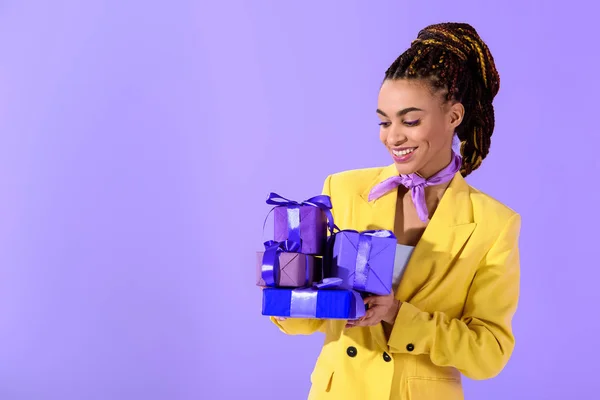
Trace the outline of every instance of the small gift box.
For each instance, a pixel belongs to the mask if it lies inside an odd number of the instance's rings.
[[[397,239],[391,231],[382,230],[358,232],[351,230],[343,230],[336,233],[330,240],[327,257],[327,276],[339,277],[343,282],[341,287],[375,295],[389,295],[392,291],[392,285]]]
[[[333,232],[333,219],[330,211],[332,207],[331,202],[329,197],[324,195],[314,197],[302,202],[298,202],[286,199],[272,192],[267,199],[267,204],[276,205],[274,212],[274,240],[278,242],[289,240],[300,243],[300,253],[314,255],[323,255],[327,236],[327,227]]]
[[[280,252],[270,256],[268,250],[264,252],[257,252],[257,286],[284,287],[288,287],[295,288],[311,286],[316,278],[320,280],[322,264],[322,259],[314,256],[292,252]]]
[[[364,301],[357,291],[338,289],[341,280],[327,279],[311,288],[294,289],[274,288],[263,288],[262,315],[269,316],[296,318],[333,319],[355,320],[365,315]]]

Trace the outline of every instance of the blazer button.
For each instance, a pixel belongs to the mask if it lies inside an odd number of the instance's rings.
[[[385,362],[390,362],[392,359],[390,355],[388,353],[384,352],[383,354],[383,358]]]
[[[409,343],[406,347],[407,351],[412,352],[414,349],[414,345],[411,343]]]
[[[357,354],[357,349],[355,347],[351,346],[347,348],[347,355],[350,357],[355,357]]]

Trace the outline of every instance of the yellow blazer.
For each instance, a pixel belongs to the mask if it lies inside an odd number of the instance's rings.
[[[503,369],[512,354],[515,342],[512,330],[512,319],[518,304],[520,273],[519,250],[520,216],[499,202],[469,186],[458,172],[449,185],[413,254],[404,272],[396,296],[402,303],[393,328],[388,338],[382,326],[345,328],[345,321],[308,319],[271,320],[287,335],[307,335],[319,331],[325,333],[325,341],[311,377],[312,385],[308,399],[380,400],[387,399],[432,400],[448,400],[463,399],[461,373],[470,378],[480,380],[494,377]],[[393,191],[372,202],[368,202],[368,195],[373,186],[398,173],[393,165],[383,168],[372,168],[342,172],[328,177],[325,182],[323,192],[331,197],[335,222],[342,229],[366,230],[375,229],[393,230],[397,197],[397,191]]]

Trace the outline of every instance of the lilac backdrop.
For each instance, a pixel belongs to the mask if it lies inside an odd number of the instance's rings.
[[[378,86],[386,68],[426,24],[456,19],[473,23],[491,47],[501,74],[501,90],[496,102],[497,125],[490,157],[468,181],[522,213],[522,297],[515,323],[517,346],[510,364],[496,380],[465,383],[468,399],[539,399],[592,398],[597,385],[599,274],[596,238],[600,219],[595,208],[600,199],[595,179],[598,175],[596,105],[599,88],[594,51],[598,41],[591,1],[551,5],[541,1],[328,1],[173,1],[2,1],[0,16],[0,400],[109,399],[304,399],[309,387],[309,376],[323,337],[286,337],[260,315],[260,292],[255,286],[255,251],[260,248],[262,222],[268,207],[263,203],[269,190],[300,199],[317,194],[327,173],[390,163],[379,141],[375,110]]]

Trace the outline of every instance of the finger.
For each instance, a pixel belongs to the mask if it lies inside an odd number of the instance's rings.
[[[368,320],[364,319],[366,320],[362,320],[356,323],[354,326],[359,327],[367,327],[372,325],[373,324],[369,321],[373,321],[370,319]]]
[[[371,308],[366,312],[364,317],[360,321],[360,326],[370,326],[378,324],[382,319],[384,314],[384,310],[382,306],[376,305]]]
[[[387,303],[388,301],[387,296],[372,296],[365,299],[365,304],[368,304],[369,306],[373,306]]]
[[[363,314],[363,316],[353,320],[347,320],[346,322],[346,326],[347,328],[356,326],[360,324],[363,319],[364,321],[365,316]]]
[[[360,320],[350,320],[346,322],[345,328],[351,328],[357,325],[359,321]]]
[[[360,326],[364,326],[366,327],[370,326],[374,326],[378,324],[382,321],[382,319],[377,317],[378,316],[374,316],[374,317],[361,321]]]
[[[365,298],[365,304],[373,305],[382,304],[388,304],[394,301],[394,296],[392,295],[387,295],[383,296],[372,296]]]
[[[368,316],[365,314],[366,315],[359,320],[355,321],[355,326],[368,326],[368,321],[369,321],[374,317],[372,316]]]

